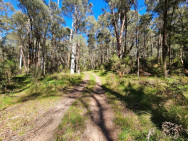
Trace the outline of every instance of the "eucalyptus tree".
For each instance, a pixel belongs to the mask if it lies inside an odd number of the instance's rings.
[[[95,53],[97,46],[97,41],[96,36],[98,28],[98,24],[94,16],[89,16],[85,19],[86,27],[88,28],[86,28],[88,40],[87,43],[88,41],[88,46],[90,57],[89,55],[88,59],[90,63],[90,65],[89,66],[94,69],[94,65],[96,60],[95,58],[97,54]]]
[[[6,36],[1,34],[4,33],[10,29],[11,27],[11,20],[9,14],[10,11],[14,11],[14,8],[10,3],[6,2],[2,1],[4,0],[0,0],[0,36]]]
[[[2,1],[4,0],[0,0],[0,45],[1,51],[0,49],[1,53],[0,51],[2,58],[1,56],[2,60],[1,58],[0,63],[5,60],[4,45],[4,44],[6,40],[6,36],[9,32],[11,27],[11,20],[9,15],[8,12],[13,11],[14,11],[14,9],[13,7],[10,3],[6,2]]]
[[[63,5],[62,8],[63,11],[66,16],[72,17],[73,23],[73,37],[74,37],[80,33],[81,33],[84,26],[84,19],[85,19],[87,14],[92,11],[91,10],[92,4],[90,4],[88,0],[63,0],[62,5]],[[72,74],[76,71],[78,71],[76,65],[79,65],[75,63],[80,61],[77,60],[76,62],[76,59],[79,59],[79,53],[80,49],[77,49],[78,47],[76,43],[74,41],[72,44],[72,48],[71,65],[71,74]]]
[[[112,24],[114,28],[116,38],[117,42],[117,54],[119,58],[122,56],[122,52],[121,52],[123,36],[124,30],[125,32],[125,36],[126,38],[127,26],[127,14],[132,6],[134,5],[136,0],[105,0],[108,4],[111,12],[112,18]]]
[[[20,11],[16,11],[12,16],[12,29],[17,37],[18,37],[17,41],[19,46],[20,46],[20,64],[19,69],[21,70],[22,65],[22,61],[23,59],[24,68],[25,66],[25,70],[26,74],[28,72],[27,68],[26,59],[25,51],[23,50],[27,50],[26,46],[27,40],[28,28],[27,28],[29,24],[28,21],[28,17]]]
[[[84,59],[86,58],[82,58],[86,56],[84,56],[85,54],[84,55],[85,50],[86,52],[88,51],[83,49],[86,48],[86,41],[84,37],[82,36],[84,35],[78,34],[73,38],[73,42],[76,43],[77,47],[76,50],[77,48],[76,53],[77,51],[76,60],[76,69],[78,74],[80,74],[80,68],[81,64],[85,63]],[[83,60],[83,62],[80,61]],[[82,54],[83,56],[81,56]],[[83,66],[82,67],[83,69]]]
[[[171,19],[170,21],[169,16],[172,19],[175,9],[178,7],[181,2],[185,2],[187,0],[158,0],[160,1],[145,0],[146,6],[147,4],[148,11],[151,11],[156,13],[160,16],[162,17],[163,25],[162,30],[163,38],[162,43],[163,47],[162,50],[163,64],[163,68],[164,76],[167,76],[167,56],[170,48],[167,42],[167,38],[169,34],[168,27],[171,23]],[[172,11],[171,13],[168,11]]]
[[[175,40],[173,42],[180,45],[180,55],[177,56],[180,56],[180,60],[185,69],[188,69],[188,40],[187,36],[188,38],[188,9],[187,4],[183,4],[185,5],[180,5],[179,8],[176,9],[176,13],[174,18],[176,21],[172,26],[172,30],[174,34],[173,34],[172,38]]]
[[[29,28],[28,37],[28,43],[29,53],[28,57],[29,59],[28,61],[29,69],[34,62],[35,68],[36,68],[40,62],[39,61],[40,53],[39,55],[40,45],[42,48],[41,47],[42,53],[41,58],[42,70],[42,74],[45,75],[46,71],[45,66],[46,68],[46,58],[47,50],[46,46],[47,36],[49,28],[51,21],[50,16],[50,12],[49,8],[47,4],[41,0],[19,0],[20,4],[20,6],[25,14],[28,16],[29,21],[29,25],[28,30]]]
[[[110,46],[111,37],[111,33],[108,28],[100,28],[100,30],[98,32],[97,36],[98,48],[99,52],[98,55],[100,55],[100,60],[99,58],[100,62],[100,66],[109,60],[110,55],[109,44]]]
[[[145,50],[146,48],[147,52],[147,58],[149,55],[149,48],[148,50],[149,47],[147,45],[147,40],[149,35],[148,34],[150,30],[150,27],[151,23],[150,23],[152,19],[152,18],[151,14],[147,13],[143,15],[140,17],[139,25],[140,27],[140,31],[142,35],[143,33],[143,45]]]
[[[69,40],[65,37],[67,37],[68,31],[67,29],[62,26],[65,24],[64,18],[63,20],[62,10],[59,8],[58,3],[52,1],[49,3],[50,13],[51,20],[49,32],[50,32],[50,43],[51,41],[50,48],[50,56],[48,56],[49,60],[51,60],[51,65],[48,65],[50,70],[58,70],[58,68],[60,63],[60,61],[63,66],[67,65],[67,46],[66,47],[64,43],[63,45],[63,41]]]

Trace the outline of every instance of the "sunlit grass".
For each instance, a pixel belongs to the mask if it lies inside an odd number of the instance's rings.
[[[47,76],[41,80],[32,80],[30,75],[23,76],[25,75],[16,76],[16,77],[12,79],[16,81],[12,82],[15,84],[15,89],[12,90],[15,92],[2,94],[0,96],[0,110],[1,110],[11,105],[18,103],[25,102],[31,100],[39,99],[56,96],[62,96],[63,92],[61,90],[64,88],[70,88],[74,86],[79,84],[81,82],[83,75],[73,75],[57,73],[58,74],[55,74]],[[19,84],[19,88],[18,86]]]
[[[57,141],[68,140],[79,140],[81,135],[83,134],[86,123],[85,124],[86,117],[83,115],[84,111],[82,107],[82,105],[77,99],[69,109],[63,118],[61,124],[59,126],[57,137]]]
[[[166,80],[166,79],[155,77],[142,77],[138,79],[137,77],[129,75],[124,77],[120,77],[110,72],[107,73],[98,71],[97,74],[101,77],[103,84],[103,88],[107,91],[108,100],[114,110],[115,118],[114,122],[120,127],[119,139],[124,141],[129,140],[147,140],[147,136],[150,130],[154,130],[155,131],[149,140],[174,140],[173,137],[165,136],[162,132],[162,122],[167,121],[175,123],[183,126],[186,131],[188,126],[187,115],[188,110],[187,107],[187,99],[182,99],[183,103],[185,104],[181,104],[181,99],[177,100],[174,96],[175,94],[179,95],[176,90],[179,89],[181,90],[180,96],[188,92],[187,88],[188,84],[184,77],[180,79],[174,78]],[[171,85],[175,82],[179,83],[176,85],[171,89]],[[177,138],[180,140],[185,140],[185,136],[181,136],[183,137]],[[184,84],[184,86],[181,85]]]

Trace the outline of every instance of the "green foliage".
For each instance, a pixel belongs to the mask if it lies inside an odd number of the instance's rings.
[[[140,58],[140,64],[141,70],[149,73],[153,76],[159,76],[157,77],[163,76],[163,72],[162,69],[160,65],[158,65],[157,60],[154,58],[144,59],[146,58]]]
[[[15,62],[8,60],[5,61],[0,64],[0,83],[1,87],[5,90],[3,91],[6,91],[6,88],[9,83],[10,83],[12,76],[13,76],[17,73],[17,69],[16,69],[17,67],[15,63]]]
[[[106,71],[111,70],[115,72],[120,75],[122,75],[129,74],[133,69],[133,63],[131,58],[129,57],[127,57],[123,59],[118,58],[115,54],[112,59],[111,59],[109,64],[106,64],[105,69],[108,70]]]

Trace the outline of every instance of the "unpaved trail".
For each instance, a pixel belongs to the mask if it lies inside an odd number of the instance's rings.
[[[11,136],[11,137],[5,140],[10,141],[52,141],[56,140],[56,132],[58,128],[58,126],[61,122],[61,118],[62,119],[64,115],[72,104],[82,93],[86,85],[89,78],[87,72],[83,82],[70,91],[68,95],[61,100],[61,102],[57,103],[57,105],[48,111],[43,114],[42,116],[38,117],[34,124],[34,127],[23,136],[22,137],[18,136]]]
[[[92,75],[94,75],[96,79],[96,85],[93,90],[91,94],[90,102],[89,104],[90,118],[87,122],[86,128],[85,132],[83,136],[84,140],[91,141],[113,141],[117,140],[117,131],[113,122],[114,118],[114,115],[112,110],[110,104],[108,104],[107,99],[105,95],[105,91],[102,88],[100,78],[96,74],[92,73]]]

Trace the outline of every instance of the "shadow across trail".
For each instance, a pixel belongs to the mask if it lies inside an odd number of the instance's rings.
[[[85,91],[85,93],[89,94],[87,96],[85,95],[79,99],[80,101],[87,110],[89,112],[87,112],[89,116],[91,123],[87,125],[86,130],[87,134],[91,137],[87,137],[89,141],[90,140],[104,140],[111,141],[115,140],[114,137],[114,129],[115,131],[113,124],[113,113],[112,113],[110,105],[107,102],[107,98],[106,100],[105,93],[106,93],[103,89],[100,84],[97,83],[93,89],[86,88]],[[85,101],[81,98],[84,98],[87,97],[90,99],[89,105],[86,101]]]
[[[162,130],[162,123],[167,121],[170,122],[175,123],[179,125],[182,125],[185,129],[186,127],[186,121],[180,120],[179,116],[174,114],[173,115],[165,108],[165,104],[168,100],[168,98],[164,98],[164,96],[162,95],[154,95],[147,93],[144,90],[144,86],[141,86],[137,88],[133,87],[133,86],[130,82],[127,87],[124,89],[123,93],[119,93],[109,88],[108,88],[104,85],[103,84],[102,88],[111,95],[111,100],[116,99],[123,102],[126,107],[127,108],[135,112],[136,114],[141,115],[146,112],[151,113],[151,119],[154,124],[160,129]],[[187,135],[182,135],[185,137],[187,137]]]

